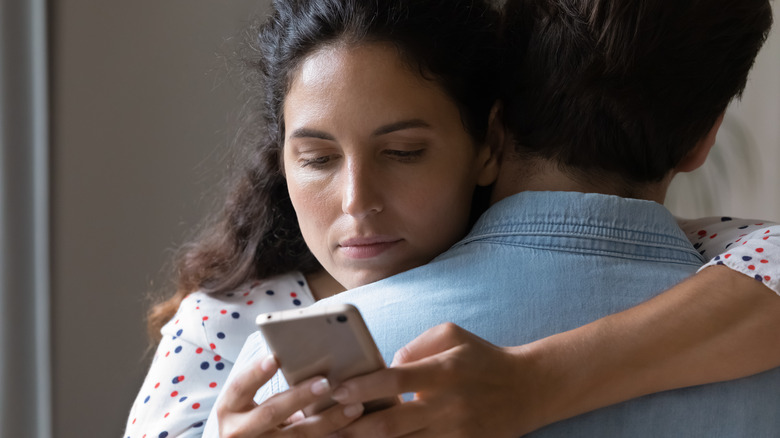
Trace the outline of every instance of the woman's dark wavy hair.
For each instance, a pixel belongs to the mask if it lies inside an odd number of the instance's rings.
[[[176,292],[173,297],[152,307],[148,316],[148,329],[152,339],[159,340],[159,330],[174,314],[184,297],[196,290],[218,293],[233,290],[249,280],[265,278],[294,270],[310,273],[321,268],[302,238],[280,166],[284,134],[283,103],[297,68],[307,56],[324,46],[338,44],[389,43],[396,47],[401,58],[410,68],[441,86],[459,107],[465,130],[479,143],[485,139],[490,111],[498,95],[501,51],[497,40],[499,19],[498,12],[485,0],[274,0],[270,17],[247,28],[245,42],[241,52],[246,100],[238,142],[244,149],[243,169],[233,183],[221,212],[197,239],[182,248],[178,259]]]

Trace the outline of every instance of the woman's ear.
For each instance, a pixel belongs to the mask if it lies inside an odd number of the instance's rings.
[[[502,103],[496,102],[493,106],[490,113],[485,143],[480,148],[478,158],[479,172],[477,178],[477,184],[481,186],[488,186],[494,183],[497,179],[504,143],[506,137],[504,127],[502,121]]]
[[[710,130],[705,137],[700,140],[693,149],[688,152],[688,153],[675,168],[675,172],[690,172],[698,168],[703,165],[711,149],[715,143],[718,131],[722,124],[725,114],[725,112],[718,117]]]

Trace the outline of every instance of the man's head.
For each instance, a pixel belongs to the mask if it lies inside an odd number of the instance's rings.
[[[506,4],[506,39],[517,63],[510,70],[511,87],[506,99],[505,119],[520,157],[543,159],[578,172],[617,175],[626,181],[640,184],[660,181],[679,165],[690,152],[709,135],[731,100],[743,91],[750,68],[771,27],[772,14],[768,0],[510,0]]]

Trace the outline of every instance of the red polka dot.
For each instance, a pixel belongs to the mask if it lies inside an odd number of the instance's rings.
[[[767,230],[767,232],[766,230],[764,234],[766,234],[770,233],[771,230]]]
[[[216,348],[215,344],[211,343],[210,346],[211,350],[215,350]]]
[[[763,259],[759,261],[761,262],[759,263],[767,264],[765,263],[769,263],[769,261],[765,259]]]
[[[764,236],[763,240],[768,240],[769,236],[765,237]]]
[[[249,302],[248,300],[246,304],[248,305],[252,305],[253,303],[253,302],[251,299]]]
[[[175,325],[179,323],[179,320],[176,320],[174,324],[175,324]]]
[[[245,297],[249,295],[249,292],[246,292],[242,295]]]
[[[753,265],[749,265],[748,268],[750,270],[755,270],[755,266]]]
[[[196,306],[196,310],[200,310],[200,307],[198,306]]]
[[[223,309],[221,310],[220,311],[221,314],[225,314],[228,312],[224,309]]]
[[[181,382],[185,379],[185,376],[184,375],[180,375],[179,377],[178,375],[178,381]]]
[[[762,248],[758,248],[757,247],[756,252],[760,253],[764,252],[764,249]]]
[[[766,276],[765,275],[764,280],[768,282],[769,280],[770,282],[771,278],[770,276]]]
[[[221,360],[221,356],[219,355],[215,355],[214,357],[214,361],[219,361]]]
[[[711,234],[710,239],[716,238],[714,237],[717,237],[718,234],[716,233],[712,235]]]
[[[758,223],[754,225],[760,226],[765,224],[763,223]]]
[[[217,385],[217,383],[215,382],[211,382],[209,385],[210,388],[215,388]]]
[[[730,254],[731,253],[727,254],[723,257],[726,259],[727,259],[732,255]]]
[[[136,422],[136,418],[134,418],[132,422],[132,424],[135,424]]]
[[[174,391],[169,395],[172,397],[176,397],[178,395],[178,391]]]
[[[167,418],[168,417],[170,413],[169,412],[165,414],[164,417],[165,418]]]
[[[291,295],[290,296],[294,298],[298,297],[297,296],[297,293],[293,292],[289,294]]]
[[[204,321],[208,320],[210,318],[207,316],[205,316],[201,319]]]
[[[698,233],[699,236],[702,237],[706,236],[707,233],[706,230],[700,230]]]
[[[192,406],[193,409],[199,409],[201,405],[199,404],[201,403],[194,403]]]
[[[200,347],[196,349],[196,354],[201,354],[203,352],[203,348]]]
[[[154,388],[157,389],[160,385],[160,383],[159,382],[155,384]]]
[[[167,353],[166,351],[165,357],[168,357],[170,353],[170,351],[168,351]]]

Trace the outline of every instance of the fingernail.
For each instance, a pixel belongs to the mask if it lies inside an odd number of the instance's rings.
[[[360,402],[356,404],[348,405],[344,408],[343,412],[346,418],[351,418],[356,417],[362,414],[364,407]]]
[[[330,385],[326,377],[316,381],[311,385],[311,390],[314,395],[321,395],[327,393],[330,389]]]
[[[261,365],[261,369],[264,371],[268,371],[276,367],[276,363],[275,359],[273,355],[268,355],[262,360]]]
[[[338,402],[344,401],[344,400],[348,398],[349,394],[346,388],[342,387],[340,387],[335,390],[331,396],[332,399]]]

